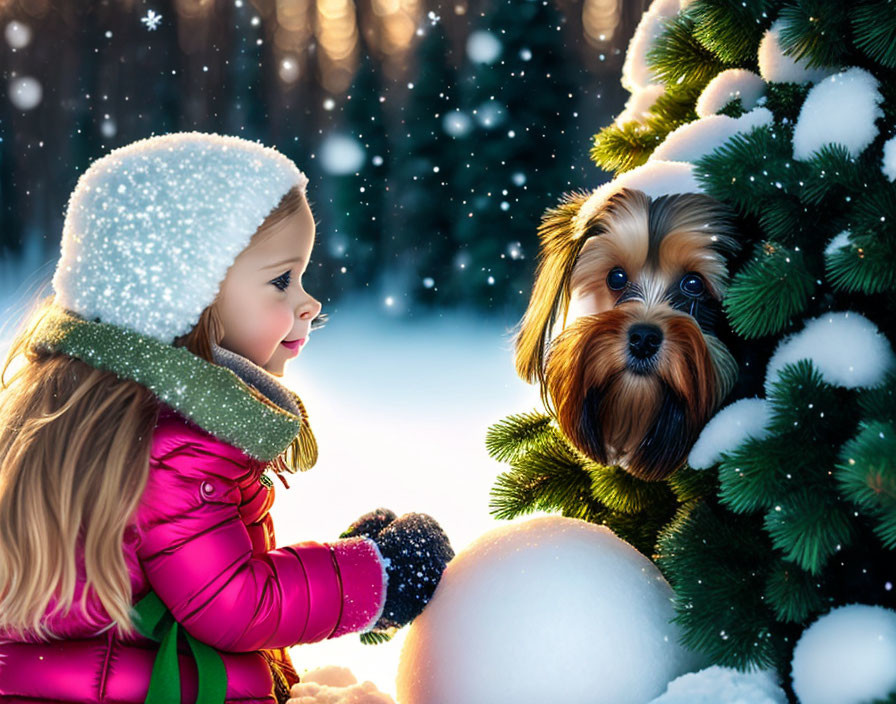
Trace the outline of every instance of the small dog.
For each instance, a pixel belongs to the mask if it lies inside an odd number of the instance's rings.
[[[704,194],[688,193],[651,198],[639,190],[621,188],[596,207],[589,191],[566,194],[560,205],[545,212],[539,228],[540,250],[535,282],[529,304],[515,337],[517,373],[528,382],[538,381],[545,404],[569,440],[585,455],[605,465],[618,465],[643,480],[662,480],[683,465],[700,431],[737,382],[737,362],[715,331],[728,281],[726,258],[739,250],[730,213],[722,203]]]

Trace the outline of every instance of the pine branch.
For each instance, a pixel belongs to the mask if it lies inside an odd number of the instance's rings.
[[[613,172],[616,176],[646,162],[648,157],[665,136],[656,133],[648,127],[636,121],[632,121],[619,125],[613,124],[603,129],[593,137],[594,142],[590,152],[590,158],[602,169]]]
[[[536,411],[527,413],[511,415],[488,429],[485,442],[488,453],[493,458],[502,462],[512,461],[544,439],[550,431],[551,423],[551,416]]]
[[[843,446],[837,466],[836,479],[844,496],[872,516],[875,521],[875,534],[879,536],[884,546],[889,549],[896,549],[896,427],[891,423],[873,421],[866,424],[856,437]]]
[[[799,116],[802,106],[812,84],[784,83],[771,82],[766,84],[766,101],[765,105],[773,114],[777,123],[795,124]]]
[[[594,498],[612,511],[624,514],[633,514],[644,512],[659,511],[665,506],[674,505],[676,501],[666,483],[646,481],[634,476],[617,466],[608,467],[591,462],[586,468],[592,478],[591,491]]]
[[[695,22],[687,13],[681,13],[669,19],[663,32],[654,45],[647,53],[647,65],[658,79],[668,85],[683,84],[702,89],[712,77],[732,64],[719,59],[694,36]]]
[[[775,548],[783,553],[784,558],[793,562],[813,575],[819,575],[829,558],[842,548],[850,544],[856,532],[845,505],[835,497],[804,490],[798,490],[792,492],[765,515],[764,525]]]
[[[686,12],[695,22],[694,36],[699,42],[722,61],[727,63],[755,65],[758,47],[764,33],[771,23],[769,11],[771,3],[764,0],[753,0],[747,3],[740,0],[695,0],[687,6]]]
[[[847,33],[842,30],[849,22],[849,3],[833,2],[826,0],[798,0],[781,9],[778,17],[784,21],[780,34],[780,42],[785,54],[797,59],[805,59],[806,67],[849,65]]]
[[[875,2],[857,3],[850,9],[850,18],[855,46],[873,60],[888,68],[896,68],[896,4],[889,0],[879,0]]]
[[[756,516],[734,515],[708,501],[685,504],[659,536],[656,562],[674,589],[675,622],[682,624],[682,644],[707,655],[712,663],[742,669],[757,666],[762,668],[781,667],[788,661],[790,630],[776,621],[763,595],[769,569],[768,562],[771,546]]]
[[[564,515],[600,522],[605,510],[591,499],[591,477],[563,438],[552,434],[538,446],[514,460],[511,471],[500,475],[491,491],[490,514],[500,519],[511,519],[537,510],[548,511],[562,511]]]
[[[765,592],[767,599],[778,620],[785,622],[802,623],[826,609],[826,603],[818,584],[818,580],[808,573],[791,563],[779,560],[769,572]]]
[[[734,330],[743,337],[750,339],[780,332],[792,317],[804,311],[815,286],[815,277],[806,269],[801,252],[785,248],[773,242],[767,242],[756,248],[753,259],[744,266],[734,277],[723,303],[723,307]]]

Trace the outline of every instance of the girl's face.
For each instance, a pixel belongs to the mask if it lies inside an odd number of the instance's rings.
[[[304,198],[300,211],[285,218],[270,229],[264,241],[245,250],[238,255],[222,283],[218,301],[218,308],[225,333],[219,345],[249,359],[276,376],[282,376],[286,361],[297,355],[308,340],[311,322],[320,312],[321,304],[302,288],[301,277],[307,267],[315,236],[315,223],[307,202]]]

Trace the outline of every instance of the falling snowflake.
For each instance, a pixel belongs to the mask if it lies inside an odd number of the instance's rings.
[[[141,18],[141,22],[145,24],[150,31],[157,29],[158,26],[162,18],[162,14],[158,14],[152,10],[148,10],[146,17]]]
[[[435,26],[439,22],[441,18],[433,11],[428,12],[428,18],[430,21],[430,25]]]

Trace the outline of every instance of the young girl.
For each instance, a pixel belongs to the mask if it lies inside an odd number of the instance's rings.
[[[151,137],[108,153],[82,174],[68,203],[53,295],[42,301],[15,336],[0,378],[0,700],[7,702],[283,702],[298,679],[285,648],[359,631],[388,632],[410,622],[428,602],[453,551],[438,524],[425,514],[396,515],[382,508],[362,517],[336,541],[276,547],[270,511],[275,495],[268,468],[288,486],[281,473],[310,469],[318,452],[301,399],[277,380],[320,322],[320,303],[302,289],[301,276],[309,262],[316,229],[305,195],[306,176],[282,153],[239,138],[191,132]],[[11,380],[5,375],[13,359],[22,363]]]

